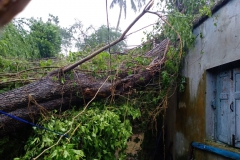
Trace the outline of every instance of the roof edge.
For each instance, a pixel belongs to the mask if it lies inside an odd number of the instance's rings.
[[[221,0],[215,4],[211,10],[213,15],[215,12],[216,14],[216,12],[229,2],[233,0]],[[193,29],[197,28],[199,26],[206,20],[210,17],[209,16],[205,16],[207,15],[203,16],[199,18],[193,22]]]

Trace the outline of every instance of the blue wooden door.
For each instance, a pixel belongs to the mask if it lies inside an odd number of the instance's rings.
[[[240,68],[237,68],[223,72],[220,73],[217,77],[217,104],[216,113],[217,111],[216,118],[216,139],[221,142],[240,148]]]
[[[230,124],[231,118],[231,112],[229,107],[231,104],[231,71],[227,71],[219,74],[217,78],[217,120],[216,118],[217,122],[216,121],[217,127],[216,136],[217,140],[229,144],[231,141],[231,136],[230,138],[232,128],[232,124]]]

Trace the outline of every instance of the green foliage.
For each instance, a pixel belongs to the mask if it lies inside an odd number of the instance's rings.
[[[178,12],[177,12],[172,15],[169,15],[168,20],[168,21],[173,27],[173,28],[166,25],[166,23],[163,27],[164,35],[169,38],[170,38],[171,42],[176,43],[177,40],[179,40],[179,38],[177,34],[173,29],[174,28],[180,35],[182,42],[184,48],[186,49],[190,47],[193,43],[195,39],[195,37],[192,32],[192,26],[193,28],[192,20],[192,16],[185,16],[182,14]],[[182,18],[179,18],[180,17]]]
[[[61,51],[61,42],[60,27],[56,26],[58,25],[53,24],[50,22],[44,22],[40,19],[38,20],[32,19],[30,29],[31,29],[30,34],[31,38],[32,36],[34,40],[36,44],[36,45],[39,50],[40,55],[42,58],[53,57]]]
[[[39,67],[44,67],[51,66],[52,62],[52,60],[50,59],[46,60],[40,60],[39,65],[41,66]]]
[[[181,0],[161,0],[166,2],[167,9],[170,10],[174,10],[180,12],[181,12],[186,15],[198,16],[196,15],[200,13],[203,15],[210,15],[211,13],[211,11],[209,9],[213,4],[215,0]],[[203,11],[205,12],[202,12]]]
[[[115,71],[113,72],[124,70],[127,72],[129,71],[129,74],[132,74],[133,70],[133,68],[136,68],[143,65],[148,65],[151,61],[152,60],[144,57],[143,57],[139,50],[136,50],[125,55],[117,54],[111,54],[111,55],[107,52],[103,52],[99,54],[90,60],[91,61],[86,62],[80,66],[79,65],[79,69],[90,71],[91,71],[92,75],[96,77],[97,78],[103,78],[107,76],[110,72]],[[67,56],[67,60],[70,62],[74,62],[79,60],[85,57],[89,54],[88,52],[80,51],[78,52],[70,52],[68,58]]]
[[[84,41],[79,47],[82,49],[88,47],[95,48],[100,45],[102,44],[106,44],[105,45],[115,40],[121,36],[121,33],[117,31],[116,32],[114,28],[109,28],[109,32],[107,27],[103,25],[104,26],[102,26],[89,36],[85,37],[83,41]],[[119,52],[123,51],[124,47],[126,47],[126,42],[124,41],[122,41],[117,44],[111,47],[111,52]]]
[[[1,65],[0,73],[0,91],[1,93],[14,88],[18,87],[36,80],[44,75],[53,68],[59,67],[63,64],[67,63],[59,60],[61,60],[59,53],[61,48],[61,35],[65,41],[69,38],[65,35],[59,33],[65,32],[69,33],[65,29],[58,26],[58,17],[54,17],[53,15],[49,15],[48,22],[44,22],[40,19],[23,19],[16,19],[11,23],[5,26],[1,34],[0,41],[0,67]],[[55,59],[59,59],[57,65],[50,60],[46,60],[38,62],[37,59],[44,57],[51,57],[55,55]],[[38,69],[40,65],[41,69]]]
[[[181,77],[180,79],[179,92],[182,93],[185,91],[186,79],[185,77]]]
[[[179,78],[179,72],[181,65],[181,61],[184,54],[194,43],[195,37],[192,32],[193,28],[193,23],[196,17],[199,17],[199,13],[204,14],[210,15],[210,9],[211,5],[206,5],[206,0],[197,1],[193,0],[183,1],[174,1],[162,0],[160,1],[166,3],[157,3],[160,10],[163,4],[166,6],[168,15],[166,19],[164,19],[164,23],[159,22],[154,26],[152,31],[148,33],[145,33],[148,41],[144,44],[147,44],[142,48],[148,50],[150,42],[154,39],[160,42],[165,38],[169,38],[171,43],[166,56],[166,60],[163,66],[161,66],[161,72],[159,73],[159,77],[154,79],[156,87],[154,89],[150,87],[143,92],[140,92],[140,98],[144,103],[139,104],[139,106],[142,106],[141,110],[145,125],[151,123],[153,127],[156,122],[159,115],[163,115],[164,119],[167,107],[166,102],[168,99],[176,90],[175,88],[179,87],[180,92],[183,92],[185,87],[185,78]],[[166,13],[166,10],[162,9],[161,12]],[[163,20],[162,16],[159,21]],[[148,117],[148,119],[144,118]]]
[[[78,117],[73,121],[72,117],[79,113],[75,111],[68,112],[60,118],[57,116],[52,115],[49,119],[42,121],[42,123],[46,128],[57,131],[63,133],[67,132],[72,125],[72,128],[68,134],[68,136],[73,135],[73,137],[64,138],[55,146],[53,146],[60,137],[54,133],[42,130],[35,128],[35,135],[31,137],[25,147],[26,153],[21,159],[29,159],[33,158],[38,155],[45,149],[52,146],[53,147],[42,155],[43,159],[70,160],[85,159],[99,159],[108,160],[116,159],[115,154],[116,152],[120,159],[125,157],[125,153],[126,145],[127,140],[131,134],[132,129],[129,121],[127,120],[122,121],[120,116],[115,112],[105,109],[101,110],[97,108],[93,108],[86,111]],[[127,115],[133,115],[134,118],[139,117],[139,112],[136,114],[134,110],[129,110]],[[124,109],[125,111],[128,109],[125,105]],[[95,104],[97,106],[101,104]]]
[[[211,9],[209,7],[205,6],[202,6],[204,7],[199,10],[199,11],[202,16],[205,15],[209,16],[209,18],[212,14]]]
[[[61,50],[61,36],[66,42],[66,38],[70,38],[66,36],[68,32],[63,28],[58,27],[58,18],[51,15],[48,22],[44,22],[40,19],[33,19],[35,18],[27,19],[17,19],[7,25],[3,30],[3,32],[0,38],[0,55],[6,57],[14,57],[31,59],[51,57],[56,56]]]
[[[0,55],[6,57],[10,57],[29,58],[35,58],[39,57],[39,52],[37,48],[33,45],[30,45],[34,43],[31,38],[30,36],[29,38],[27,31],[23,29],[22,22],[21,18],[20,20],[16,20],[12,22],[14,23],[9,23],[3,30],[3,32],[0,39]]]
[[[153,28],[152,32],[146,34],[148,40],[155,39],[159,39],[160,41],[165,38],[169,38],[171,42],[171,46],[168,51],[166,61],[161,73],[161,95],[167,96],[167,93],[171,87],[177,85],[180,65],[181,59],[186,51],[194,44],[195,38],[192,32],[193,27],[193,23],[195,18],[199,18],[199,14],[211,16],[211,12],[210,8],[213,0],[209,5],[206,0],[194,1],[196,0],[181,1],[183,0],[173,1],[161,0],[161,2],[164,1],[168,11],[168,18],[166,19],[167,23],[161,24],[163,23],[157,23]],[[163,3],[158,3],[159,8],[161,8]],[[183,90],[183,86],[181,85],[179,90]],[[200,37],[204,37],[201,34]],[[165,12],[165,10],[162,11]]]
[[[20,19],[16,19],[11,23],[10,23],[4,27],[2,34],[0,38],[0,55],[5,57],[24,58],[31,59],[51,57],[56,56],[61,50],[61,44],[65,51],[67,47],[71,47],[72,33],[68,28],[61,28],[58,24],[59,22],[58,17],[52,16],[54,15],[49,15],[49,18],[47,22],[43,22],[42,19],[33,19],[35,18],[27,19],[22,18]]]
[[[6,91],[20,87],[23,85],[30,83],[44,76],[50,71],[56,68],[63,66],[66,62],[59,58],[55,58],[54,60],[50,59],[46,60],[46,59],[38,61],[38,60],[33,61],[29,60],[27,60],[24,58],[5,58],[0,56],[0,93],[2,93]]]

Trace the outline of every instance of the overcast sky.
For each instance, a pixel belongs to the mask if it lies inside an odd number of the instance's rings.
[[[34,17],[41,17],[45,20],[47,20],[49,13],[55,16],[58,16],[60,21],[60,25],[64,27],[68,27],[74,23],[75,19],[80,20],[85,27],[92,25],[97,28],[101,26],[107,24],[106,13],[106,5],[105,0],[67,0],[69,1],[63,0],[32,0],[23,12],[22,12],[16,17],[23,17],[27,18]],[[134,13],[131,8],[130,0],[127,0],[128,5],[127,12],[127,16],[125,20],[123,13],[120,25],[121,30],[125,30],[128,25],[135,19],[139,13]],[[158,18],[154,15],[147,14],[141,19],[140,19],[130,32],[137,30],[149,24],[154,23]],[[109,14],[109,22],[111,27],[116,27],[118,17],[119,9],[118,5],[113,8],[108,10]],[[142,30],[140,33],[134,34],[127,39],[128,45],[137,45],[141,43],[141,38],[144,36]],[[110,6],[110,2],[113,0],[108,0],[108,6]]]

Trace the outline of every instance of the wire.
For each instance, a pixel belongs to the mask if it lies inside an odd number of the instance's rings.
[[[37,128],[45,130],[56,134],[67,138],[70,137],[68,135],[55,131],[49,129],[39,125],[29,122],[23,119],[7,113],[0,110],[0,113],[13,119],[24,123],[28,124]]]

